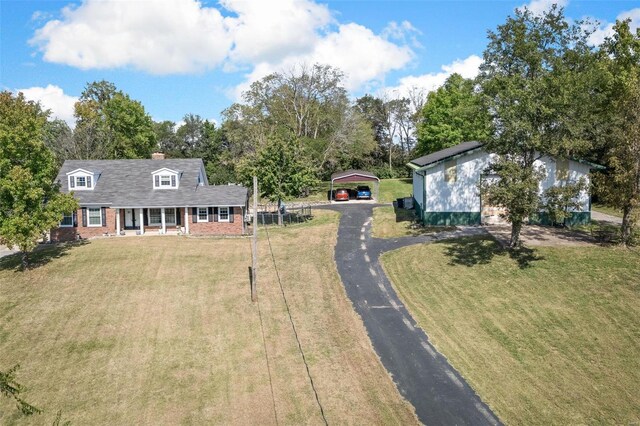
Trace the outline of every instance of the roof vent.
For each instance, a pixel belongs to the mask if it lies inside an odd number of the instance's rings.
[[[153,160],[164,160],[165,158],[165,154],[160,152],[153,152],[151,158]]]

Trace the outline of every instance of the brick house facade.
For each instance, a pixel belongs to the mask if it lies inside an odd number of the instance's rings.
[[[103,236],[140,235],[147,233],[162,234],[225,235],[241,235],[246,231],[245,216],[248,200],[248,192],[246,188],[236,185],[208,185],[202,159],[181,159],[165,160],[161,158],[154,160],[69,160],[64,163],[57,178],[63,192],[73,193],[81,207],[75,212],[65,215],[58,228],[52,229],[50,235],[52,241],[65,241]]]

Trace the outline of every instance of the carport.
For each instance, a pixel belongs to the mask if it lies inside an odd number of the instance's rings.
[[[334,195],[334,184],[355,183],[373,183],[372,199],[377,201],[379,193],[379,178],[371,172],[359,170],[346,170],[348,171],[337,172],[331,175],[330,201],[333,201]]]

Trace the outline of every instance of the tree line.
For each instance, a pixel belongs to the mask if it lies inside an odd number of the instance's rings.
[[[74,201],[58,194],[53,181],[57,167],[66,159],[150,158],[152,151],[163,151],[169,158],[202,157],[211,184],[238,182],[250,185],[252,174],[258,174],[262,195],[273,199],[302,195],[336,171],[354,168],[369,169],[382,178],[408,176],[407,160],[469,140],[477,140],[498,157],[487,172],[500,179],[486,180],[482,196],[494,205],[506,207],[508,220],[512,225],[511,246],[518,246],[521,225],[542,206],[560,217],[581,187],[578,181],[540,199],[538,188],[543,173],[535,162],[544,154],[562,159],[581,159],[604,165],[606,170],[594,176],[594,190],[599,200],[623,211],[622,242],[630,244],[640,205],[640,32],[631,30],[628,20],[616,22],[611,36],[598,46],[589,45],[589,23],[568,21],[559,7],[537,16],[526,9],[518,10],[495,30],[487,32],[489,40],[478,77],[470,80],[453,73],[441,88],[427,94],[416,88],[406,96],[393,98],[368,94],[351,100],[343,84],[344,75],[339,69],[326,65],[299,66],[266,76],[250,85],[240,100],[224,110],[219,125],[194,114],[186,114],[182,123],[153,121],[142,104],[107,81],[88,83],[75,106],[75,126],[72,130],[64,121],[51,119],[49,112],[20,95],[3,92],[0,97],[0,242],[29,252],[38,236],[56,224],[65,208],[67,212]]]

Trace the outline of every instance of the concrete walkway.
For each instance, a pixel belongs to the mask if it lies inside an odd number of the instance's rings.
[[[11,250],[6,247],[2,245],[0,245],[0,258],[16,253],[19,250],[13,249]]]
[[[378,239],[371,236],[373,205],[344,205],[329,207],[342,213],[335,252],[337,268],[348,295],[363,321],[373,345],[383,364],[391,375],[400,392],[415,408],[419,421],[429,425],[475,425],[500,424],[498,419],[440,353],[430,344],[428,337],[411,316],[394,291],[379,262],[379,257],[383,252],[418,243],[426,243],[453,237],[486,234],[483,228],[471,228],[432,235],[391,239]]]
[[[605,222],[613,224],[617,224],[621,225],[622,223],[622,218],[595,211],[592,210],[591,215],[591,219],[594,221]]]

